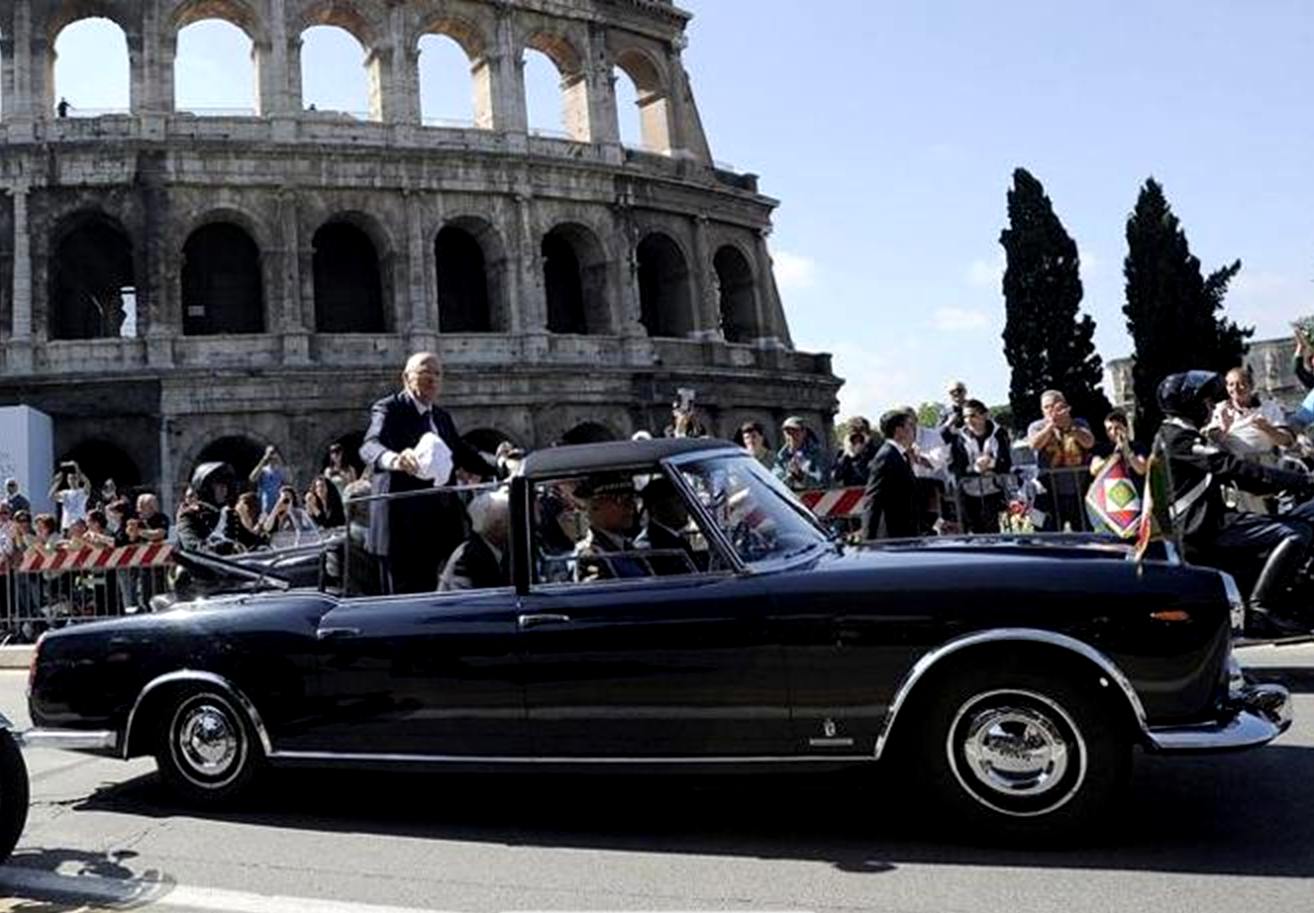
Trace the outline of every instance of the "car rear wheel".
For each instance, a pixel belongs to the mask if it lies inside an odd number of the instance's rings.
[[[1097,825],[1124,787],[1130,772],[1130,745],[1124,727],[1093,682],[1087,687],[1057,673],[970,671],[948,680],[930,700],[916,756],[935,802],[955,828],[964,823],[977,828],[979,836],[1077,835]],[[974,840],[971,830],[961,835]]]
[[[21,752],[12,734],[7,731],[0,730],[0,864],[7,859],[18,841],[26,821],[29,805],[29,779]]]
[[[173,791],[190,803],[215,805],[227,802],[249,789],[264,759],[248,721],[232,699],[219,691],[202,689],[182,692],[172,698],[162,714],[155,755],[161,776]]]

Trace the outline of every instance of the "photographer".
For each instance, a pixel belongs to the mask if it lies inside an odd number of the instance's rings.
[[[790,415],[781,426],[786,441],[776,455],[775,475],[794,491],[826,487],[828,477],[821,447],[816,436],[804,423],[800,417]]]
[[[75,461],[68,461],[60,464],[52,480],[49,497],[61,507],[59,526],[61,531],[67,531],[75,521],[85,521],[87,513],[91,487],[89,479],[83,474]]]
[[[705,427],[697,417],[694,405],[695,391],[688,388],[681,388],[678,392],[678,397],[672,404],[672,424],[665,429],[664,436],[668,438],[700,438],[709,437]]]
[[[832,476],[833,485],[845,487],[862,487],[866,485],[870,472],[870,464],[878,449],[877,445],[871,438],[871,428],[866,418],[859,416],[848,421],[843,437],[843,448],[836,456]]]

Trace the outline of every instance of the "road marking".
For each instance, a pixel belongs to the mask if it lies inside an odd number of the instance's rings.
[[[81,904],[108,904],[117,909],[130,904],[133,909],[183,911],[190,913],[331,913],[435,913],[430,909],[413,908],[277,895],[268,895],[181,885],[167,881],[114,879],[88,875],[70,876],[19,866],[0,867],[0,896],[40,901],[56,898]]]

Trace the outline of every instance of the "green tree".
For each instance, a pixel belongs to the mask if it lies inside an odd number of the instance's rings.
[[[1134,346],[1133,389],[1136,405],[1138,437],[1150,438],[1163,420],[1156,399],[1157,386],[1167,374],[1199,368],[1223,372],[1241,363],[1254,328],[1242,328],[1221,314],[1229,285],[1242,267],[1239,260],[1204,277],[1199,259],[1192,255],[1186,235],[1165,196],[1162,186],[1151,178],[1144,184],[1126,226],[1128,250],[1124,265],[1126,299],[1123,310]]]
[[[1110,405],[1101,388],[1104,367],[1093,343],[1095,324],[1090,316],[1079,313],[1083,294],[1078,248],[1058,218],[1040,182],[1023,168],[1014,171],[1012,188],[1008,193],[1009,227],[1002,232],[1000,242],[1006,252],[1006,268],[1003,279],[1006,315],[1003,337],[1005,355],[1011,368],[1009,399],[1012,419],[1020,429],[1040,417],[1040,396],[1050,388],[1063,392],[1075,415],[1086,419],[1098,434]]]
[[[944,411],[945,406],[937,402],[925,401],[916,410],[918,420],[918,424],[922,427],[927,427],[934,428],[938,426],[940,418]]]

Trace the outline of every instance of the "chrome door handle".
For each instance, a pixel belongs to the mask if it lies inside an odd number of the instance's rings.
[[[317,631],[317,637],[319,640],[342,639],[354,637],[358,636],[362,633],[361,629],[352,627],[330,627],[328,628],[322,628]]]
[[[544,625],[561,624],[568,624],[571,620],[570,616],[562,614],[523,614],[518,616],[518,627],[522,630]]]

